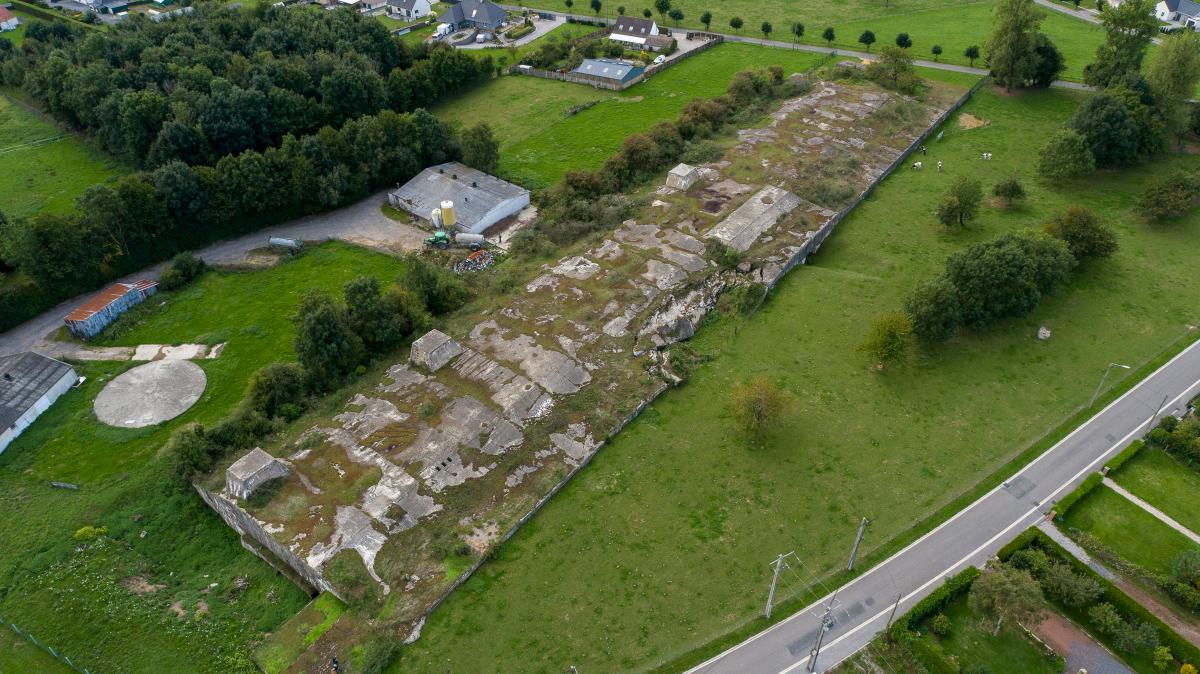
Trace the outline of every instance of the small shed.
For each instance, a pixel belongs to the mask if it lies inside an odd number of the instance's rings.
[[[682,162],[669,171],[665,184],[666,186],[683,191],[690,189],[702,176],[700,168]]]
[[[106,288],[67,315],[64,320],[70,332],[74,335],[86,339],[98,334],[121,314],[157,292],[157,281],[141,280],[131,283],[116,283]]]
[[[410,354],[410,362],[430,372],[435,372],[464,351],[463,347],[455,340],[441,331],[434,329],[424,335],[412,344]]]
[[[62,395],[74,385],[78,378],[73,368],[66,363],[31,352],[22,353],[0,357],[0,453]]]
[[[260,448],[255,448],[232,464],[226,471],[226,494],[239,499],[249,499],[259,487],[272,480],[285,477],[291,473],[287,463],[271,455]]]
[[[3,6],[0,6],[0,31],[8,31],[15,30],[19,27],[20,21],[19,17],[15,16],[10,10]]]
[[[503,219],[517,214],[530,203],[530,194],[528,190],[457,162],[449,162],[428,168],[389,195],[390,204],[419,218],[428,220],[432,211],[440,208],[444,200],[453,202],[457,229],[478,235]]]

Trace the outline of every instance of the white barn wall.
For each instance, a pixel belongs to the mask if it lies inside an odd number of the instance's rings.
[[[0,454],[39,416],[53,404],[56,400],[73,386],[78,379],[74,369],[70,369],[36,403],[9,428],[0,433]]]

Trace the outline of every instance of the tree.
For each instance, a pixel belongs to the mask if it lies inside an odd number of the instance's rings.
[[[869,30],[864,30],[862,34],[858,37],[858,42],[864,45],[869,53],[871,45],[877,40],[873,32]]]
[[[706,31],[710,29],[710,25],[713,18],[712,12],[708,11],[704,11],[700,17],[700,21],[705,28]]]
[[[1092,173],[1096,167],[1096,163],[1086,139],[1072,128],[1065,128],[1057,131],[1039,154],[1038,171],[1042,177],[1055,180],[1067,180],[1077,178]]]
[[[905,310],[912,322],[914,334],[926,342],[935,343],[943,342],[951,338],[956,332],[961,322],[961,308],[955,287],[943,276],[918,286],[905,301]]]
[[[740,33],[740,31],[744,24],[742,19],[738,16],[734,16],[729,20],[729,24],[732,29]]]
[[[759,442],[779,421],[788,401],[787,395],[772,382],[765,377],[760,375],[752,381],[740,383],[734,387],[731,396],[731,409],[734,420],[739,429]]]
[[[936,44],[931,47],[931,54],[934,56],[935,62],[938,62],[941,54],[943,53],[943,48],[939,45]]]
[[[462,152],[462,161],[467,165],[487,173],[494,172],[499,160],[499,144],[490,126],[486,122],[482,122],[467,129],[461,134],[460,141]]]
[[[1002,318],[1026,316],[1040,302],[1041,298],[1066,280],[1076,262],[1065,243],[1049,237],[1009,233],[990,241],[975,244],[946,259],[946,278],[954,287],[960,303],[963,324],[974,330],[984,330]]]
[[[406,327],[394,311],[390,310],[385,302],[378,279],[368,276],[362,276],[348,283],[344,288],[344,298],[346,309],[346,319],[349,327],[362,341],[367,350],[372,353],[382,353],[396,346],[405,337]]]
[[[1066,67],[1065,59],[1059,50],[1044,34],[1038,33],[1034,40],[1034,50],[1038,58],[1037,65],[1028,83],[1031,86],[1041,88],[1049,88]]]
[[[1114,231],[1102,223],[1099,217],[1091,210],[1079,205],[1072,205],[1065,211],[1056,215],[1046,223],[1043,230],[1046,234],[1063,241],[1076,259],[1082,261],[1086,259],[1111,256],[1119,247]]]
[[[660,17],[661,21],[671,8],[670,0],[655,0],[654,6]]]
[[[652,17],[653,13],[650,9],[647,8],[643,10],[643,16],[648,19]]]
[[[1105,41],[1097,49],[1094,62],[1084,67],[1084,79],[1087,84],[1101,88],[1106,88],[1130,75],[1140,74],[1145,52],[1158,32],[1158,22],[1154,15],[1152,0],[1129,0],[1116,6],[1106,7],[1101,13],[1101,19],[1106,35]]]
[[[1000,0],[995,5],[992,32],[984,45],[988,64],[996,83],[1011,91],[1013,86],[1022,86],[1033,77],[1038,65],[1039,58],[1035,49],[1035,40],[1043,15],[1032,0]]]
[[[793,36],[793,42],[794,44],[802,39],[805,32],[805,25],[800,22],[793,22],[791,26],[791,32]]]
[[[1085,139],[1098,167],[1126,165],[1134,163],[1139,158],[1139,128],[1126,106],[1111,93],[1101,92],[1089,98],[1078,108],[1069,125]]]
[[[469,292],[462,278],[446,269],[436,266],[417,255],[411,255],[405,258],[404,270],[400,278],[401,285],[411,291],[432,314],[439,315],[452,311],[463,305],[469,297]]]
[[[620,16],[624,16],[626,11],[626,10],[625,6],[618,6],[617,9],[617,14]]]
[[[1189,212],[1200,195],[1200,185],[1195,177],[1181,171],[1177,171],[1160,178],[1153,180],[1139,198],[1137,204],[1138,209],[1151,220],[1181,217]]]
[[[596,16],[598,17],[602,8],[602,4],[601,0],[590,0],[590,6]]]
[[[900,32],[895,39],[896,45],[902,49],[907,49],[911,47],[913,43],[909,35],[904,32]]]
[[[27,219],[22,227],[18,226],[12,240],[6,244],[6,259],[27,274],[43,289],[51,289],[69,296],[91,288],[101,279],[100,267],[103,246],[98,233],[84,226],[76,219],[42,212]]]
[[[1193,106],[1189,103],[1200,80],[1200,37],[1194,31],[1184,31],[1165,36],[1160,44],[1151,52],[1146,71],[1146,80],[1170,132],[1177,136],[1186,133],[1190,126],[1191,110]]]
[[[826,41],[829,46],[831,46],[836,38],[835,30],[831,27],[826,27],[822,34],[822,38]]]
[[[913,331],[913,321],[909,315],[899,312],[892,312],[882,316],[875,321],[864,340],[856,347],[858,351],[865,354],[873,360],[877,369],[882,371],[887,365],[903,361],[911,350]]]
[[[982,189],[980,180],[959,176],[952,183],[937,208],[936,213],[939,221],[946,226],[965,226],[966,222],[974,218],[978,211],[982,198]]]
[[[295,346],[299,361],[304,367],[314,387],[318,389],[328,388],[339,383],[344,376],[360,364],[363,354],[363,342],[348,325],[345,313],[330,296],[319,291],[311,290],[302,297],[297,313],[292,319],[297,327]]]
[[[1005,564],[999,564],[986,569],[970,588],[969,602],[973,608],[983,614],[996,620],[994,635],[998,635],[1003,621],[1007,620],[1014,623],[1019,623],[1032,619],[1041,609],[1043,600],[1041,588],[1028,572]]]
[[[1082,574],[1076,573],[1069,565],[1061,563],[1052,563],[1043,571],[1038,579],[1043,590],[1052,598],[1058,600],[1071,607],[1081,607],[1091,603],[1100,597],[1103,591],[1099,583],[1090,577]]]
[[[867,65],[866,74],[869,79],[885,87],[914,95],[920,87],[920,80],[916,75],[913,67],[911,58],[906,51],[898,47],[887,45],[881,49],[879,57]]]
[[[299,413],[305,390],[305,374],[303,368],[295,363],[276,362],[263,367],[252,375],[247,392],[247,399],[250,405],[268,418],[273,418],[278,416],[293,417]]]
[[[760,27],[760,32],[764,35],[764,40],[769,39],[769,36],[773,29],[771,22],[763,21]]]
[[[969,61],[970,67],[974,67],[974,61],[980,57],[980,47],[973,45],[966,48],[964,55]]]
[[[1006,207],[1010,207],[1017,202],[1026,199],[1026,191],[1015,176],[1011,176],[993,185],[992,194],[1001,201]]]
[[[572,8],[574,4],[573,0],[564,0],[564,3],[568,10],[568,11]]]
[[[668,16],[674,21],[677,27],[684,18],[684,13],[681,9],[677,8],[673,8],[668,12]]]

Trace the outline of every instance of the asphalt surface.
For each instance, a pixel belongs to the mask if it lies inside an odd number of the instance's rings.
[[[1046,516],[1058,500],[1090,473],[1100,469],[1105,460],[1148,431],[1154,419],[1182,411],[1191,398],[1200,394],[1200,342],[1194,343],[1010,478],[941,525],[880,564],[835,591],[832,626],[828,630],[815,669],[810,669],[810,654],[818,635],[829,596],[693,669],[697,673],[765,674],[828,670],[867,645],[876,634],[886,628],[894,605],[899,597],[897,617],[938,587],[944,579],[971,565],[979,567],[1002,546]]]

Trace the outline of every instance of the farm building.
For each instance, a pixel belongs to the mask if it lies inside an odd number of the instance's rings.
[[[77,381],[77,376],[71,365],[31,352],[25,352],[0,358],[0,453],[38,417]]]
[[[453,5],[439,16],[438,21],[452,26],[453,30],[474,29],[485,31],[495,31],[503,25],[507,18],[506,10],[487,0],[463,0]]]
[[[403,20],[414,20],[423,17],[430,13],[431,7],[429,0],[387,0],[388,9],[388,13],[390,17]]]
[[[131,284],[117,283],[101,291],[97,295],[74,310],[65,317],[65,323],[72,334],[82,338],[90,338],[99,333],[121,314],[157,291],[157,281],[141,280]]]
[[[579,75],[591,79],[616,84],[625,84],[642,75],[645,69],[630,62],[607,59],[584,59],[580,66],[570,72],[575,75]]]
[[[389,195],[389,204],[423,219],[430,220],[432,211],[441,209],[444,202],[453,202],[454,226],[458,230],[478,234],[505,218],[515,215],[531,203],[529,190],[456,162],[449,162],[428,168]]]
[[[18,28],[20,21],[11,11],[0,5],[0,32],[15,30]]]

